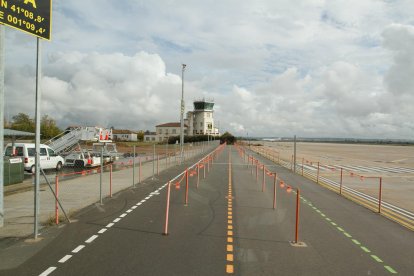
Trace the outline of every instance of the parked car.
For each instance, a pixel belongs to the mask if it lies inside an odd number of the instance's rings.
[[[14,146],[10,143],[6,145],[5,152],[5,156],[16,157],[21,157],[24,163],[24,169],[29,172],[34,173],[35,171],[35,143],[15,143]],[[40,167],[43,169],[53,169],[60,170],[64,164],[64,158],[55,153],[53,149],[46,145],[40,143]]]
[[[91,167],[95,167],[100,165],[100,157],[95,155],[95,154],[87,150],[78,150],[80,151],[75,151],[70,153],[70,154],[65,157],[65,166],[70,167],[78,168]]]

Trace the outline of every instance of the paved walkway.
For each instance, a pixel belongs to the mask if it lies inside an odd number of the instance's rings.
[[[5,226],[0,229],[0,240],[5,239],[25,237],[32,235],[34,231],[34,194],[33,187],[29,190],[25,190],[5,196],[4,200],[5,214]],[[100,201],[100,174],[96,168],[89,173],[75,175],[72,179],[68,179],[59,181],[59,198],[63,207],[68,215],[71,216],[77,211],[87,206]],[[153,174],[153,168],[157,179],[157,162],[148,161],[142,163],[141,174],[139,170],[139,159],[136,158],[135,172],[133,172],[132,165],[132,158],[130,164],[122,169],[112,173],[112,193],[115,194],[120,191],[131,187],[139,185],[143,182],[152,180]],[[40,193],[40,203],[39,228],[55,223],[55,199],[52,192],[47,184],[41,184]],[[102,178],[102,198],[108,197],[110,193],[110,178],[109,167],[106,168]],[[158,168],[160,172],[168,168],[175,166],[179,163],[178,157],[174,156],[168,159],[160,159]],[[185,158],[188,159],[201,154],[202,147],[185,152]],[[55,189],[55,176],[48,175],[49,180],[52,184],[52,188]],[[65,219],[61,210],[59,213],[61,221]],[[41,174],[41,181],[45,182],[44,178]]]

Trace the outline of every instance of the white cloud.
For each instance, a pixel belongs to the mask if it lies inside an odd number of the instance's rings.
[[[220,121],[220,130],[229,130],[243,136],[245,132],[258,135],[346,136],[410,138],[414,135],[413,124],[407,120],[413,113],[411,89],[414,85],[414,36],[412,14],[414,2],[407,0],[395,2],[371,0],[331,1],[322,0],[276,1],[211,1],[179,3],[175,1],[132,1],[121,4],[107,0],[97,2],[74,0],[69,2],[61,1],[54,2],[54,21],[52,41],[43,43],[44,60],[43,99],[43,111],[58,120],[60,125],[73,124],[99,124],[120,127],[150,129],[159,122],[179,120],[179,97],[181,93],[181,63],[186,63],[185,82],[186,108],[191,109],[191,100],[205,96],[215,98],[216,119]],[[6,39],[6,113],[33,112],[34,88],[34,40],[8,29]]]

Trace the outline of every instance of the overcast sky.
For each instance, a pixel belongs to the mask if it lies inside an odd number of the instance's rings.
[[[179,111],[181,91],[181,63],[187,64],[184,78],[186,111],[192,110],[192,101],[203,97],[215,99],[215,119],[219,121],[220,132],[229,131],[236,135],[275,136],[336,137],[383,138],[414,138],[414,0],[346,0],[277,0],[227,1],[143,0],[115,1],[53,0],[53,21],[52,40],[43,42],[42,114],[47,114],[56,119],[60,127],[71,125],[96,125],[137,130],[154,130],[156,124],[179,120]],[[20,112],[34,115],[36,38],[6,27],[6,88],[5,111],[7,119]]]

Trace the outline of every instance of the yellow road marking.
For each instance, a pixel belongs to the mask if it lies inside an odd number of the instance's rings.
[[[227,235],[229,236],[233,236],[233,231],[227,231]]]
[[[227,242],[232,243],[233,242],[233,238],[232,237],[228,237],[227,240]]]
[[[227,251],[232,252],[233,250],[233,245],[229,244],[227,246]]]
[[[226,267],[226,273],[230,273],[228,274],[234,273],[234,268],[232,264],[227,264]]]
[[[227,254],[227,259],[226,257],[227,261],[231,261],[231,263],[234,259],[234,258],[233,254]]]

